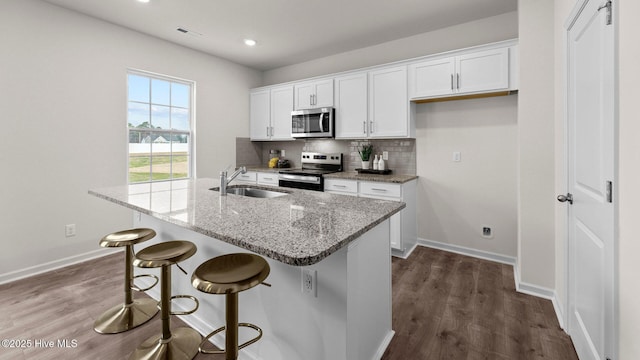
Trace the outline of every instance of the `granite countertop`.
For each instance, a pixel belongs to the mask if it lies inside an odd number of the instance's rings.
[[[360,174],[356,172],[352,171],[343,171],[345,172],[340,172],[324,175],[325,178],[331,178],[352,180],[367,181],[379,182],[396,183],[405,183],[418,178],[418,176],[414,175],[395,174],[393,173],[387,175],[371,174]]]
[[[90,194],[222,241],[229,243],[287,264],[299,266],[312,265],[332,254],[405,207],[405,203],[365,198],[358,198],[313,191],[255,185],[251,187],[288,192],[287,196],[269,199],[253,198],[230,194],[223,196],[209,189],[219,185],[218,179],[203,178],[195,180],[181,180],[130,185],[88,190]]]

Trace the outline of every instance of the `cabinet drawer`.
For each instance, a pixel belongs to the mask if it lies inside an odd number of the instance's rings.
[[[255,183],[256,181],[256,173],[254,172],[249,171],[244,174],[239,174],[234,181],[235,182]]]
[[[257,173],[257,182],[258,184],[271,185],[278,185],[278,173]]]
[[[324,184],[324,190],[326,191],[335,192],[346,193],[354,195],[357,195],[357,181],[352,180],[332,179],[325,179]]]
[[[398,198],[402,198],[401,184],[397,184],[376,182],[366,182],[362,181],[364,182],[360,182],[360,188],[359,193],[363,196],[380,196]]]

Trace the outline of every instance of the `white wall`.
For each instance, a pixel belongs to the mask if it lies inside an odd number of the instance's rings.
[[[517,11],[503,14],[409,37],[306,62],[271,70],[264,72],[264,80],[263,85],[268,85],[301,79],[343,71],[377,65],[437,53],[488,43],[516,38],[518,37],[517,26]]]
[[[419,104],[416,109],[417,118],[416,123],[417,172],[419,176],[418,197],[418,232],[420,238],[512,257],[516,257],[517,212],[517,95],[490,98]],[[492,227],[493,238],[481,237],[483,225]],[[461,152],[461,162],[453,162],[451,154],[455,151]]]
[[[516,256],[516,196],[517,186],[516,157],[517,96],[417,105],[417,127],[416,150],[418,185],[418,238],[451,245],[466,247],[511,257]],[[264,72],[264,85],[277,83],[359,68],[518,37],[517,12],[504,14],[328,57]],[[494,239],[483,239],[480,234],[483,225],[492,226],[494,233]],[[463,162],[454,164],[449,161],[453,150],[462,152]]]
[[[638,38],[640,27],[637,16],[640,12],[640,1],[615,1],[613,6],[618,6],[619,54],[619,184],[618,196],[619,204],[618,248],[619,298],[619,360],[640,359],[640,343],[637,338],[640,333],[640,307],[638,306],[640,297],[640,262],[637,257],[640,252],[640,237],[638,233],[638,219],[640,215],[640,148],[638,141],[640,134],[640,122],[638,118],[638,107],[640,75],[638,64],[640,57],[640,45]]]
[[[518,2],[519,16],[520,78],[520,88],[518,103],[519,194],[518,203],[518,272],[521,282],[541,288],[555,289],[555,191],[554,164],[555,156],[554,129],[555,125],[554,112],[554,7],[553,0],[544,0],[534,1],[522,0]]]
[[[2,165],[1,208],[0,213],[3,250],[0,254],[0,281],[12,276],[45,269],[48,263],[100,249],[97,242],[104,234],[131,226],[131,211],[87,195],[87,189],[126,183],[126,72],[128,68],[141,69],[196,81],[197,125],[197,175],[214,177],[218,170],[235,161],[235,137],[248,135],[248,89],[260,84],[262,74],[238,65],[103,22],[37,0],[3,0],[0,4],[0,100],[3,140],[0,144],[0,161]],[[77,237],[64,238],[64,224],[77,224]]]

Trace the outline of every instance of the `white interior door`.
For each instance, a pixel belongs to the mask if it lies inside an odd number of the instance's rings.
[[[579,3],[584,5],[568,28],[568,120],[568,191],[573,202],[568,201],[568,328],[580,360],[613,358],[615,349],[614,303],[615,297],[614,242],[614,209],[611,185],[615,185],[614,178],[614,30],[607,17],[611,7],[600,8],[606,3],[601,0],[586,0]],[[559,200],[566,200],[560,195]]]

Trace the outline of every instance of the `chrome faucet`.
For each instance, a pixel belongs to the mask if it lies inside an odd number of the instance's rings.
[[[239,174],[243,174],[247,171],[245,166],[241,166],[233,173],[229,176],[227,176],[227,170],[228,168],[220,172],[220,188],[219,192],[221,196],[226,196],[227,194],[227,187],[230,182],[236,178]]]

